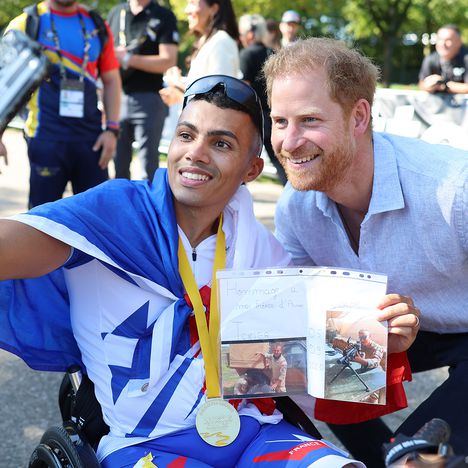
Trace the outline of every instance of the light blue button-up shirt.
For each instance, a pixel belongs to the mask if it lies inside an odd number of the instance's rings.
[[[432,145],[419,140],[374,132],[374,181],[369,210],[361,224],[358,256],[353,250],[335,203],[323,193],[314,191],[300,192],[287,185],[278,203],[275,221],[278,239],[292,255],[295,264],[343,267],[388,274],[388,291],[411,296],[422,312],[421,325],[422,330],[449,333],[468,332],[468,152],[441,145]]]

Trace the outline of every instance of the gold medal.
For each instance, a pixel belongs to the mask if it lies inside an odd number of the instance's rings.
[[[222,447],[228,445],[234,441],[240,432],[240,419],[236,409],[226,401],[220,398],[221,392],[219,380],[219,313],[217,301],[217,294],[216,271],[225,267],[226,261],[226,249],[224,232],[222,230],[222,216],[221,214],[218,226],[210,299],[210,325],[208,329],[205,313],[205,309],[181,240],[179,239],[179,247],[178,254],[180,275],[187,293],[193,305],[197,329],[204,362],[206,381],[207,399],[198,412],[196,418],[196,428],[201,438],[207,443],[216,447]]]
[[[240,418],[236,409],[226,401],[219,398],[213,398],[207,400],[199,410],[196,417],[196,428],[201,438],[207,443],[213,446],[220,447],[228,445],[234,441],[239,433],[240,429]]]

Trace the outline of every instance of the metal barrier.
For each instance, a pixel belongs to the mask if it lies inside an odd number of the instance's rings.
[[[373,110],[373,125],[375,130],[411,137],[420,138],[431,143],[448,144],[452,146],[468,150],[468,95],[432,94],[422,91],[410,91],[387,89],[377,89]]]

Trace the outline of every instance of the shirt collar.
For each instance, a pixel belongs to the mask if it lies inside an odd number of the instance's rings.
[[[404,208],[405,204],[398,172],[395,150],[389,142],[383,135],[374,132],[373,136],[374,154],[374,174],[372,194],[368,212],[370,215]]]

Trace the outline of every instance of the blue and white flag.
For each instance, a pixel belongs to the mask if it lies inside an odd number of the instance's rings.
[[[205,374],[199,343],[192,343],[188,317],[193,312],[184,299],[184,290],[178,269],[178,247],[179,233],[166,170],[157,170],[153,184],[142,181],[113,180],[79,195],[40,206],[28,213],[13,218],[64,242],[75,249],[74,254],[62,268],[40,278],[0,282],[0,346],[18,355],[34,369],[63,371],[75,363],[82,365],[95,385],[95,392],[111,431],[100,443],[98,454],[101,458],[117,448],[193,426],[198,408],[204,400],[203,386]],[[246,187],[241,186],[225,208],[223,229],[226,235],[228,266],[235,269],[258,268],[287,265],[290,259],[270,232],[255,219],[251,197]]]
[[[171,359],[178,353],[183,354],[190,348],[185,322],[191,311],[183,298],[184,289],[178,270],[178,232],[172,196],[166,170],[160,169],[156,173],[153,183],[146,181],[111,180],[83,193],[35,208],[26,214],[12,217],[60,240],[102,262],[105,266],[130,282],[138,281],[142,288],[146,279],[159,286],[163,295],[169,292],[175,299]],[[81,363],[81,357],[71,329],[68,292],[65,283],[64,266],[47,275],[33,279],[6,281],[0,282],[0,347],[19,356],[31,367],[38,370],[64,371],[72,364]],[[241,186],[227,207],[236,219],[233,268],[250,268],[286,265],[290,258],[266,229],[255,220],[251,197],[245,186]]]
[[[183,285],[178,272],[178,234],[172,198],[165,170],[158,170],[154,183],[119,180],[112,180],[84,193],[55,202],[39,206],[27,214],[13,217],[55,237],[64,240],[75,248],[97,258],[116,270],[131,272],[144,278],[148,278],[170,291],[178,298],[183,298]],[[81,363],[80,354],[71,330],[68,295],[64,279],[64,272],[62,267],[50,274],[35,279],[0,281],[0,347],[21,357],[31,367],[38,370],[65,371],[71,364]],[[182,304],[184,320],[190,311],[187,305]]]

